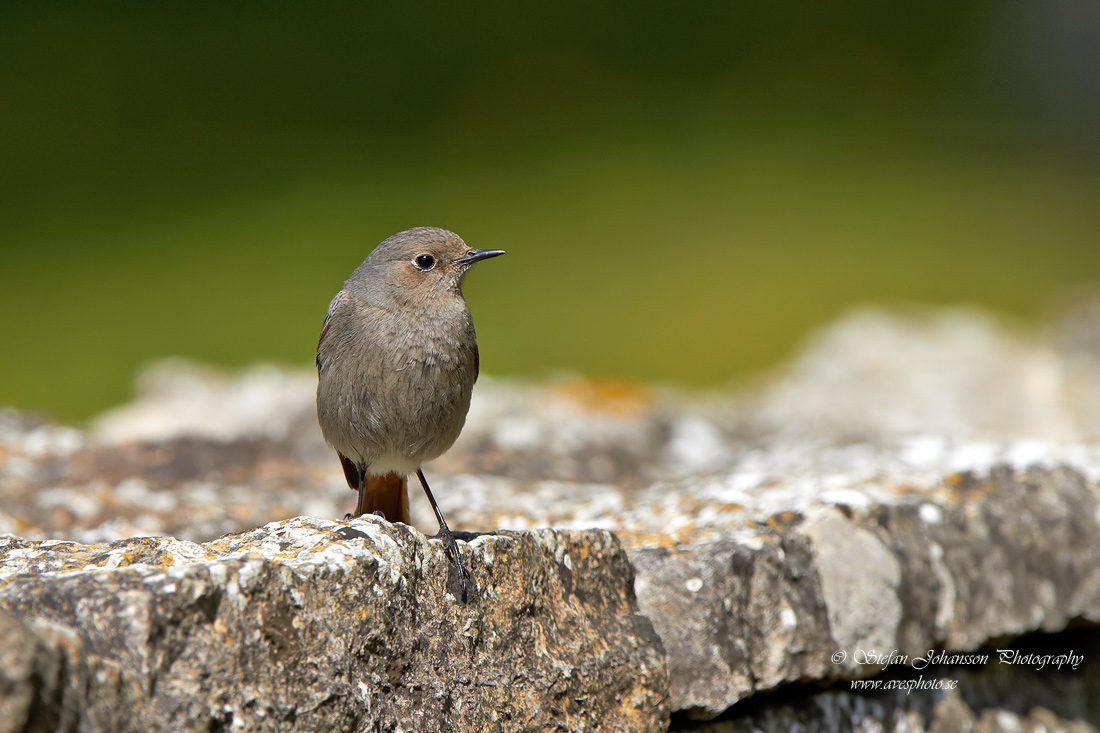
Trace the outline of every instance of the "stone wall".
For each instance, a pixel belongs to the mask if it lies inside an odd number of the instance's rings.
[[[573,378],[534,383],[482,378],[463,437],[451,452],[425,468],[444,512],[466,540],[460,544],[477,586],[464,603],[437,540],[373,517],[343,522],[355,499],[315,425],[312,374],[260,366],[234,376],[181,362],[163,362],[142,375],[136,399],[80,429],[10,410],[0,413],[0,620],[12,642],[0,651],[0,730],[663,730],[671,727],[704,730],[1087,730],[1099,723],[1100,679],[1092,630],[1100,614],[1100,319],[1095,302],[1084,298],[1035,335],[970,310],[854,314],[817,335],[789,365],[749,388],[703,393]],[[999,664],[995,650],[1033,644],[1039,634],[1051,659],[1076,644],[1083,663],[1056,672]],[[987,665],[913,662],[946,650],[956,655],[994,652]],[[413,491],[413,524],[427,534],[435,529],[426,500]],[[954,690],[917,689],[917,679],[955,681]],[[881,688],[856,690],[851,680],[870,680]],[[1017,695],[987,694],[997,682]],[[1066,694],[1044,693],[1046,679]]]

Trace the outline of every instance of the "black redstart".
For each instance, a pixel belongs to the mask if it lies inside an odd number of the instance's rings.
[[[505,253],[500,250],[470,249],[456,233],[422,226],[395,234],[378,245],[352,274],[330,304],[320,337],[316,357],[319,379],[317,394],[318,421],[327,443],[337,451],[348,485],[359,493],[355,514],[382,513],[389,521],[410,523],[406,474],[416,472],[439,522],[439,537],[458,570],[464,593],[467,574],[453,537],[421,471],[422,464],[439,456],[455,442],[464,424],[479,369],[479,355],[472,318],[461,292],[463,277],[473,263]]]

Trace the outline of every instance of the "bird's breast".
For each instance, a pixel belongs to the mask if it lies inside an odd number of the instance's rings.
[[[396,311],[370,307],[357,307],[334,320],[330,332],[323,337],[319,355],[318,415],[326,441],[360,465],[386,464],[412,466],[437,457],[455,441],[464,423],[477,373],[476,335],[464,302],[460,308],[433,309],[428,312]]]

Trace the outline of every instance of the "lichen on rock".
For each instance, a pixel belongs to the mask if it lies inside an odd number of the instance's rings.
[[[855,651],[913,656],[936,648],[964,652],[1100,620],[1100,362],[1091,300],[1036,334],[970,309],[856,313],[821,331],[791,363],[747,389],[700,392],[570,377],[540,383],[482,378],[459,443],[429,467],[434,492],[455,529],[471,532],[462,547],[478,592],[463,605],[440,547],[414,529],[373,518],[342,522],[354,499],[315,424],[309,372],[256,367],[234,375],[176,362],[154,368],[136,400],[82,430],[8,410],[0,413],[0,624],[11,631],[3,718],[63,729],[75,720],[91,730],[168,730],[170,725],[243,726],[247,729],[526,729],[653,730],[705,720],[777,730],[798,720],[815,730],[802,705],[855,721],[851,729],[960,724],[1037,730],[1045,713],[985,714],[972,695],[925,710],[896,710],[843,685],[892,673],[890,663],[856,662]],[[413,524],[435,529],[428,503],[413,492]]]

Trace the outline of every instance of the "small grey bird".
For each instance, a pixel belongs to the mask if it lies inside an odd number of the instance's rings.
[[[439,522],[439,537],[459,571],[465,593],[466,570],[459,557],[455,540],[428,486],[421,466],[449,449],[462,431],[479,368],[479,355],[472,318],[461,292],[463,277],[473,263],[505,253],[501,250],[470,249],[458,235],[444,229],[421,227],[397,233],[379,244],[353,273],[330,303],[315,356],[318,370],[317,409],[319,423],[326,442],[336,450],[350,488],[359,492],[355,515],[382,513],[389,521],[410,523],[406,474],[416,472]]]

